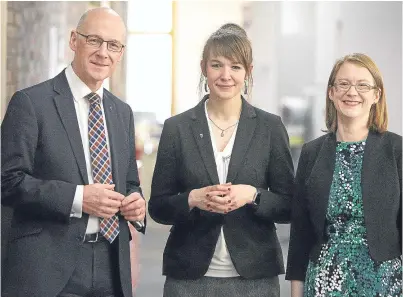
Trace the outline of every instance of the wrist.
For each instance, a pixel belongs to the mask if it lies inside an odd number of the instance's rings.
[[[192,190],[189,194],[188,199],[189,208],[190,210],[194,208],[195,207],[194,202],[194,191],[196,190]]]
[[[248,204],[253,204],[256,198],[257,192],[258,192],[257,188],[256,188],[252,186],[253,190],[252,189],[252,194],[250,197],[249,195]]]
[[[261,191],[257,188],[256,187],[256,191],[253,197],[251,205],[254,209],[257,209],[259,207],[260,203]]]

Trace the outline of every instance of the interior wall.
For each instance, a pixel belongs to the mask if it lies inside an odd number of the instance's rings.
[[[235,0],[227,1],[210,1],[200,0],[192,1],[180,0],[175,2],[175,13],[174,28],[175,32],[174,49],[174,63],[175,87],[175,104],[173,113],[177,114],[195,106],[200,99],[198,92],[198,87],[200,71],[200,63],[203,47],[209,36],[223,24],[229,22],[233,22],[242,25],[242,8],[243,10],[242,1]]]

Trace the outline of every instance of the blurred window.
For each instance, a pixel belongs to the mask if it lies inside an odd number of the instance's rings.
[[[127,61],[127,77],[126,86],[127,102],[132,108],[134,112],[151,112],[155,113],[157,121],[162,124],[165,119],[171,116],[172,94],[173,86],[172,68],[173,44],[172,40],[173,30],[173,2],[168,0],[158,1],[133,0],[128,2],[128,13],[127,17],[128,37],[126,53]]]
[[[299,26],[301,26],[298,21],[300,5],[297,3],[293,1],[282,1],[281,4],[281,29],[282,35],[292,35],[297,34],[301,31],[300,30]]]

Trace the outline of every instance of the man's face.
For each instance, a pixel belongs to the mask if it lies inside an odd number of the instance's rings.
[[[107,43],[105,42],[99,47],[95,45],[87,43],[87,38],[79,34],[95,36],[105,41],[112,41],[116,44],[125,44],[125,28],[121,18],[106,11],[96,11],[88,14],[85,20],[77,30],[71,32],[70,47],[75,53],[73,63],[73,68],[75,72],[85,84],[94,90],[98,89],[106,78],[110,77],[123,54],[124,49],[117,52],[111,51],[108,47]]]

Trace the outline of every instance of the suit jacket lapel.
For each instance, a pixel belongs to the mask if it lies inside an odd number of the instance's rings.
[[[88,180],[86,167],[86,163],[83,149],[81,136],[78,124],[77,116],[74,104],[74,100],[65,75],[64,71],[54,78],[54,89],[57,94],[54,98],[55,105],[58,113],[60,117],[69,139],[72,150],[79,169],[80,174],[84,183],[84,184],[88,184]]]
[[[323,228],[327,211],[331,185],[333,180],[333,175],[335,166],[336,148],[336,138],[333,132],[326,137],[318,154],[315,162],[312,168],[311,173],[307,180],[306,184],[309,195],[309,199],[313,205],[312,210],[313,208],[312,215],[316,217],[312,220],[315,222],[321,222],[318,227]]]
[[[117,136],[123,133],[123,130],[119,131],[120,124],[117,112],[116,106],[113,101],[109,96],[107,92],[106,93],[104,89],[103,102],[107,128],[108,129],[109,147],[111,155],[110,157],[112,166],[112,172],[113,180],[116,186],[115,190],[119,191],[124,185],[118,184],[118,180],[119,181],[123,180],[119,178],[119,171],[118,171],[120,159],[118,152],[122,151],[119,146],[121,142],[118,141]]]
[[[211,138],[205,114],[204,107],[205,102],[209,96],[205,96],[193,110],[191,117],[192,120],[191,125],[192,132],[200,154],[212,184],[219,184],[219,180],[211,140]]]
[[[237,130],[234,144],[229,165],[227,178],[227,182],[234,182],[239,171],[242,167],[242,164],[245,157],[251,141],[253,137],[256,126],[256,114],[254,108],[242,97],[242,109]]]
[[[369,132],[366,143],[364,152],[361,177],[361,183],[362,195],[364,210],[365,218],[368,218],[368,213],[372,211],[371,207],[377,204],[373,203],[378,199],[380,194],[378,191],[374,191],[374,189],[381,189],[384,180],[374,168],[381,168],[382,164],[377,165],[376,162],[382,162],[382,158],[379,157],[385,155],[385,152],[380,151],[380,146],[381,139],[378,134],[373,132]]]

